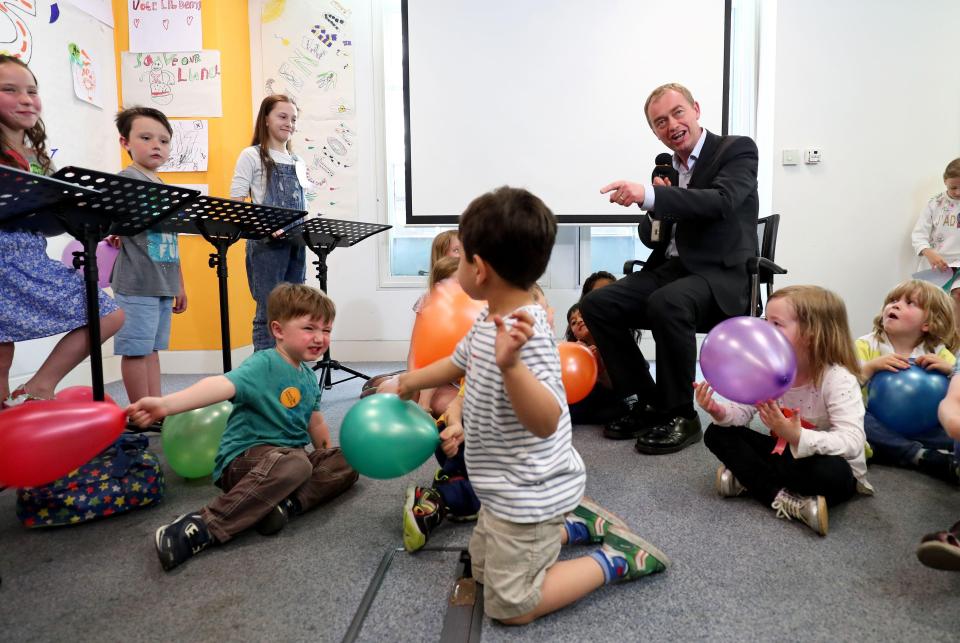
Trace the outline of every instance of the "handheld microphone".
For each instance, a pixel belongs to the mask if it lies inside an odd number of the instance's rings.
[[[670,185],[674,187],[679,187],[679,172],[673,167],[672,162],[673,158],[671,154],[667,153],[659,153],[655,159],[655,166],[652,172],[651,181],[658,177],[669,180]]]

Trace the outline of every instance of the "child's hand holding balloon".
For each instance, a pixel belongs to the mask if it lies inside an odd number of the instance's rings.
[[[695,398],[698,405],[702,408],[717,422],[722,422],[726,417],[725,409],[713,398],[713,390],[708,383],[704,382],[694,382],[693,385],[695,389]]]
[[[801,433],[801,418],[798,410],[793,410],[788,418],[774,399],[756,404],[761,421],[767,426],[776,437],[780,438],[795,447],[799,444]]]

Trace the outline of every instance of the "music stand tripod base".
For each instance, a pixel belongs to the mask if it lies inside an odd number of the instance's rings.
[[[328,293],[328,280],[327,257],[336,247],[350,247],[369,237],[389,229],[391,225],[319,218],[315,218],[303,222],[285,232],[284,238],[300,239],[317,257],[317,261],[313,262],[317,269],[318,280],[323,291]],[[321,398],[324,389],[330,389],[334,385],[358,378],[369,380],[370,376],[348,367],[333,359],[328,347],[322,360],[318,361],[312,368],[320,373],[318,380]],[[331,372],[335,370],[348,372],[350,376],[336,381],[332,380]]]

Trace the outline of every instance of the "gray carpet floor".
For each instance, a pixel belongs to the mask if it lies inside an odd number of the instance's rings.
[[[830,534],[822,539],[802,525],[775,519],[773,511],[748,498],[719,499],[712,488],[717,462],[701,443],[675,455],[654,457],[637,455],[631,443],[604,440],[597,426],[576,427],[573,438],[588,467],[587,494],[627,520],[635,530],[670,556],[674,564],[667,572],[633,583],[603,588],[578,603],[521,629],[483,620],[484,641],[664,640],[957,641],[960,633],[960,574],[930,570],[917,563],[914,550],[922,534],[949,526],[960,517],[960,491],[913,472],[874,466],[869,473],[878,495],[858,498],[830,512]],[[406,485],[429,482],[435,467],[432,460],[405,477],[388,481],[363,478],[344,496],[293,521],[274,538],[248,533],[223,546],[210,549],[170,573],[163,572],[154,553],[153,534],[157,527],[184,512],[198,508],[218,492],[208,480],[186,482],[167,467],[167,496],[159,506],[76,527],[30,531],[20,526],[14,515],[14,493],[0,492],[0,641],[41,641],[340,641],[385,553],[401,545],[401,508]],[[435,641],[439,636],[458,555],[448,551],[423,551],[413,555],[397,553],[360,631],[359,641]],[[336,435],[342,417],[357,398],[361,382],[354,380],[325,392],[323,408]],[[444,524],[432,535],[428,548],[466,547],[472,526]],[[164,376],[167,392],[189,385],[196,377]],[[352,364],[368,374],[394,370],[396,364]],[[112,383],[107,391],[122,404],[126,399],[121,385]],[[568,548],[564,558],[588,552],[590,548]]]

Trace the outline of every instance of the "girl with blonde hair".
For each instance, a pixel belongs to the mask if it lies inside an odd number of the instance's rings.
[[[897,371],[909,368],[911,360],[928,371],[939,372],[949,377],[953,373],[958,342],[953,301],[943,290],[928,281],[909,280],[899,284],[886,295],[880,314],[874,319],[873,332],[856,340],[856,349],[861,363],[862,381],[866,390],[872,377],[879,371]],[[929,432],[906,437],[886,426],[868,410],[864,422],[867,440],[873,452],[871,462],[918,470],[931,476],[955,484],[959,483],[957,458],[953,456],[954,442],[939,425]]]
[[[792,286],[775,291],[766,306],[766,320],[781,331],[796,351],[797,371],[793,385],[780,400],[766,400],[751,406],[714,399],[711,387],[705,382],[695,384],[697,403],[714,419],[704,436],[705,445],[722,461],[716,473],[716,490],[721,497],[732,497],[747,493],[776,511],[777,518],[798,519],[824,537],[828,530],[827,507],[846,501],[858,493],[873,493],[866,479],[865,442],[863,424],[864,408],[857,377],[859,369],[843,301],[834,292],[815,286]],[[747,428],[756,413],[770,432],[770,436]],[[778,449],[778,439],[783,439],[789,448]]]

